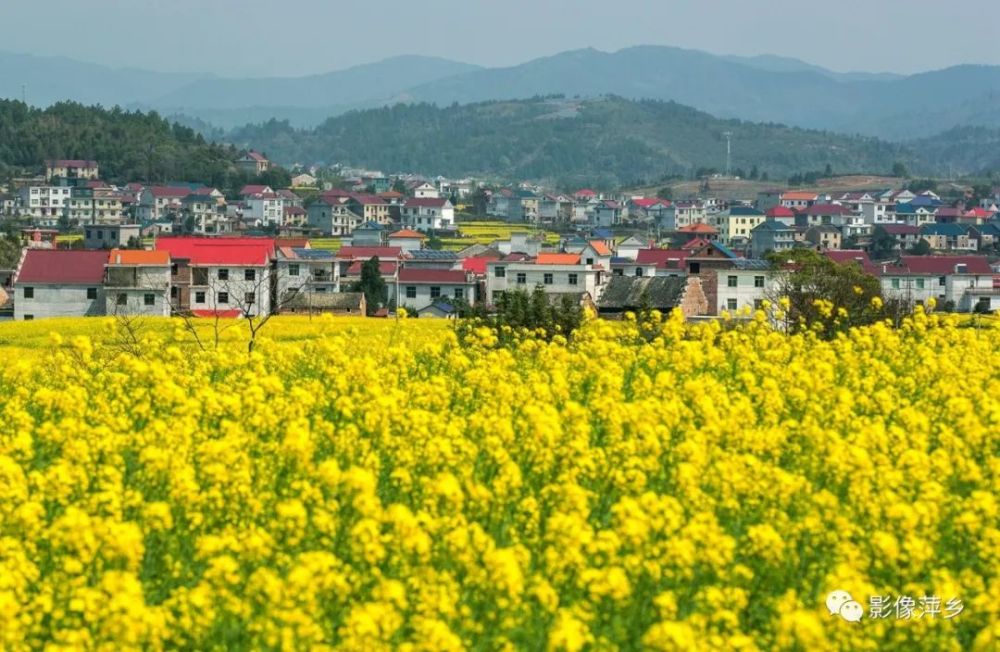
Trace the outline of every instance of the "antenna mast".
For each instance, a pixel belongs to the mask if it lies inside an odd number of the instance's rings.
[[[726,157],[726,162],[725,175],[728,179],[731,175],[731,142],[732,132],[727,131],[722,134],[726,139],[727,144]]]

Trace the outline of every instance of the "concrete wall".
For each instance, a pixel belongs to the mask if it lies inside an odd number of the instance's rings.
[[[19,321],[30,315],[34,319],[54,317],[68,317],[95,316],[105,314],[104,288],[99,283],[91,286],[19,284],[14,287],[14,319]],[[24,298],[24,287],[32,287],[34,296],[29,299]],[[94,299],[88,299],[88,288],[96,288],[96,295]]]
[[[431,296],[431,287],[438,287],[440,299],[454,299],[456,291],[460,292],[461,298],[471,305],[475,299],[475,289],[474,284],[448,284],[412,283],[400,282],[398,285],[400,296],[397,301],[396,305],[419,310],[431,305],[439,298]],[[389,285],[390,301],[392,301],[396,292],[397,284]],[[408,297],[406,288],[413,288],[416,293],[416,297]]]
[[[166,289],[124,288],[117,288],[105,291],[105,311],[107,315],[146,316],[169,316],[171,311]],[[145,295],[151,295],[153,299],[153,305],[145,305]],[[122,294],[125,298],[125,303],[121,304],[118,299]]]

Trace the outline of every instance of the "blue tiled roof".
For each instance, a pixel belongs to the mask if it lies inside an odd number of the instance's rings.
[[[457,253],[450,251],[426,249],[418,249],[416,250],[411,250],[407,253],[415,260],[457,260],[458,258]]]
[[[770,268],[770,265],[767,261],[758,259],[749,259],[739,258],[733,261],[735,266],[738,269],[753,270],[765,270]]]
[[[712,242],[713,246],[727,257],[733,259],[738,258],[736,254],[726,246],[721,244],[717,242]]]
[[[320,249],[298,248],[293,248],[292,250],[298,258],[312,260],[333,260],[335,256],[333,251]]]
[[[384,230],[384,226],[372,220],[370,220],[365,222],[361,225],[355,229],[355,231],[362,230],[375,230],[380,231]]]
[[[607,239],[613,237],[613,234],[610,230],[602,228],[592,230],[592,237],[600,239]]]
[[[921,228],[921,233],[926,235],[962,236],[966,234],[967,230],[963,226],[952,223],[945,223],[943,224],[930,224],[926,225]]]
[[[755,216],[760,217],[764,216],[764,213],[752,207],[744,206],[734,206],[730,208],[729,212],[731,216]]]

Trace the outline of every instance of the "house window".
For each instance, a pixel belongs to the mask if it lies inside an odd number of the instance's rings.
[[[175,285],[170,288],[170,294],[171,298],[176,298],[178,295],[178,289]]]
[[[593,265],[594,263],[594,258],[587,258],[586,260],[586,264],[589,265]]]
[[[251,269],[244,270],[244,279],[247,281],[255,281],[255,270]]]
[[[689,265],[689,273],[694,274],[700,274],[700,262],[690,262]]]
[[[946,279],[945,275],[938,278],[939,286],[945,286],[946,284]]]
[[[34,298],[34,287],[23,287],[23,298],[30,299]]]
[[[754,276],[754,287],[759,288],[763,288],[765,285],[765,276]]]
[[[255,301],[255,293],[253,292],[247,292],[245,295],[245,303],[248,305],[252,305]]]
[[[727,286],[730,287],[737,287],[738,283],[738,279],[737,276],[731,275],[727,277]]]
[[[217,304],[228,304],[229,298],[228,292],[219,292],[217,295]]]
[[[289,264],[288,270],[289,276],[299,276],[299,264]]]
[[[526,273],[520,272],[516,274],[516,283],[519,284],[526,284]]]
[[[900,279],[894,277],[891,281],[891,287],[894,289],[899,289],[900,287]]]
[[[921,278],[917,278],[919,279],[916,279],[916,285],[917,289],[924,289],[925,287],[925,279]]]
[[[570,273],[568,276],[568,284],[571,285],[577,285],[578,283],[578,274],[574,273]]]
[[[104,238],[104,234],[102,230],[98,230],[97,233],[97,239],[103,240]]]
[[[464,292],[462,288],[458,287],[459,288],[454,288],[453,296],[457,299],[462,299],[464,296]]]
[[[206,293],[203,291],[197,291],[195,294],[195,303],[204,304],[206,299]]]
[[[116,298],[116,304],[119,306],[127,306],[127,294],[123,293],[119,293]]]
[[[155,295],[148,293],[144,295],[143,300],[145,306],[155,306]]]
[[[431,298],[437,298],[441,296],[441,288],[437,286],[434,286],[430,287],[430,294]]]
[[[728,300],[727,298],[727,309],[730,310],[736,310],[738,305],[737,299],[733,298],[729,298]]]
[[[615,275],[622,276],[624,275],[624,271],[622,268],[618,268],[613,270],[613,274]]]
[[[506,267],[496,267],[494,272],[496,278],[504,278],[506,277],[505,268]]]
[[[91,239],[92,237],[92,233],[90,229],[86,229],[85,231],[85,235],[86,239]]]
[[[551,273],[545,273],[543,276],[543,281],[545,285],[549,285],[553,284],[553,274]]]
[[[218,280],[227,281],[229,278],[229,269],[219,269],[217,272],[217,276]]]
[[[89,300],[93,300],[97,298],[97,288],[87,288],[87,299]]]
[[[417,294],[417,288],[414,286],[406,286],[406,297],[410,299],[416,298]]]
[[[635,271],[635,276],[638,277],[642,277],[644,273],[643,268],[641,267],[637,267]]]
[[[754,308],[759,310],[762,306],[762,300],[760,299],[755,299],[754,302]]]
[[[175,277],[178,273],[178,264],[174,262],[171,266],[171,275]]]

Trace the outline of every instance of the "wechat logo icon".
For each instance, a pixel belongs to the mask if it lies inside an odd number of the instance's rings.
[[[830,615],[838,615],[845,620],[849,622],[858,622],[862,619],[863,613],[863,607],[857,602],[852,597],[848,592],[840,590],[836,590],[828,594],[826,601],[826,605]]]

